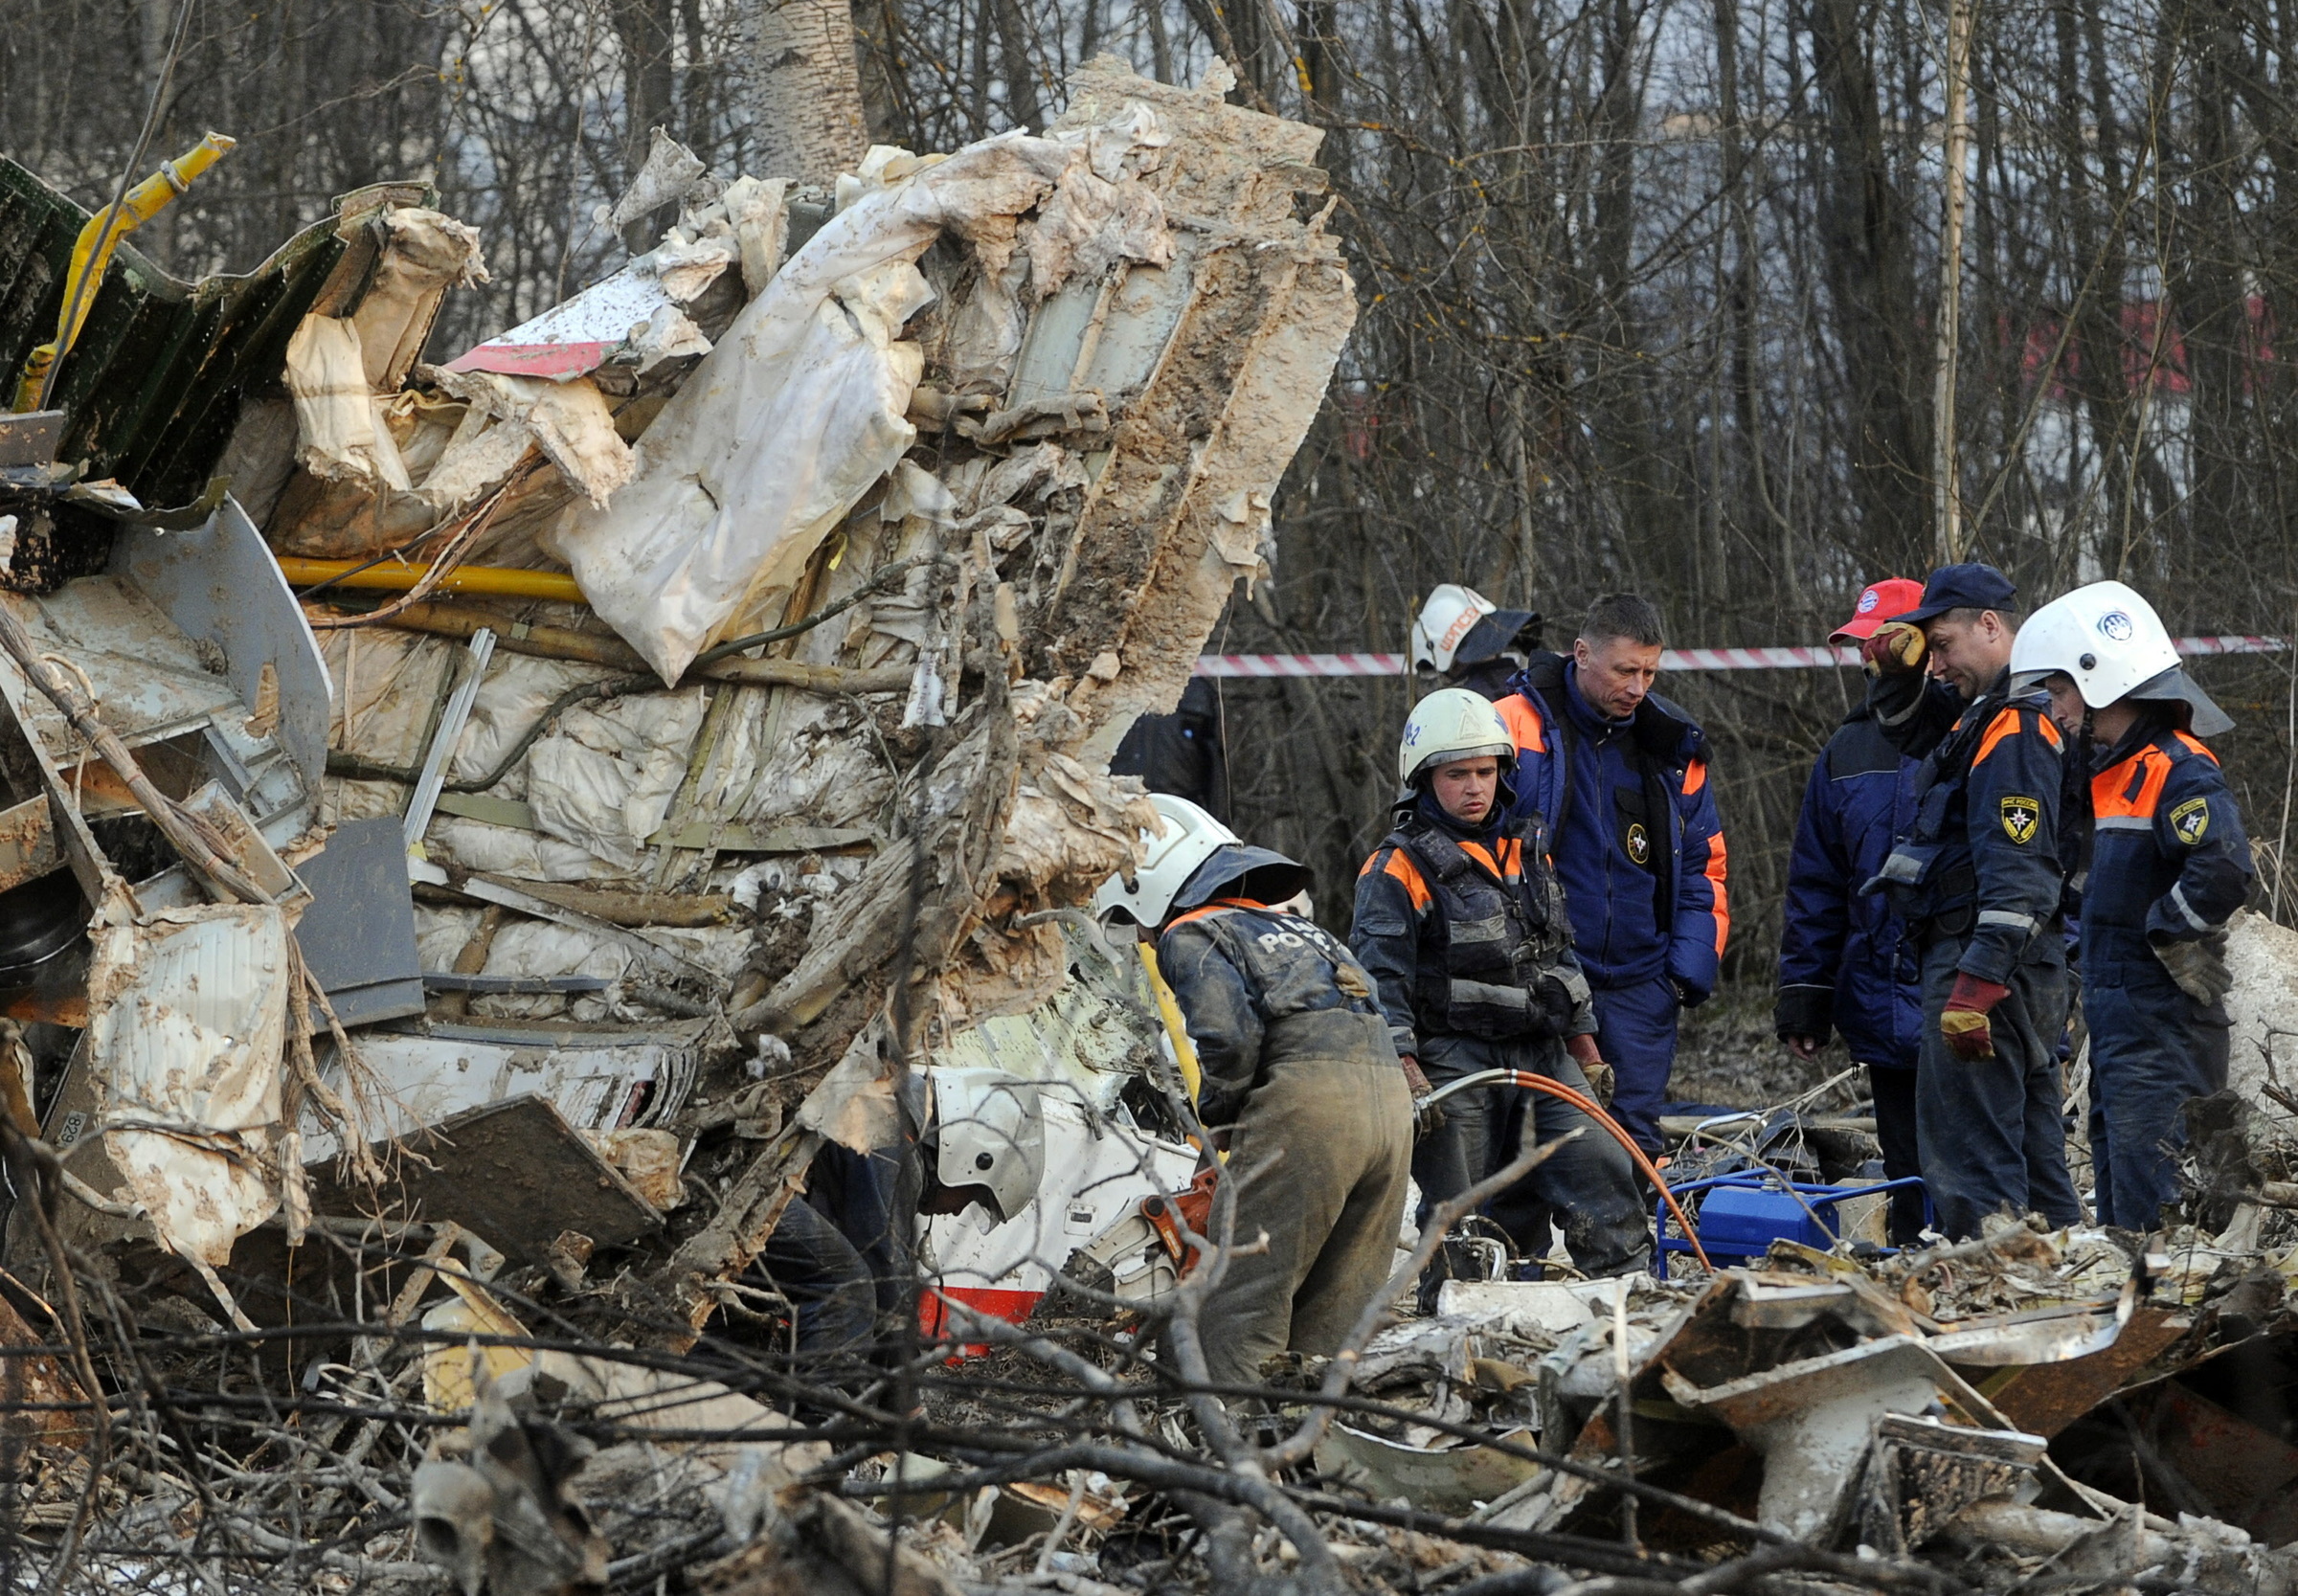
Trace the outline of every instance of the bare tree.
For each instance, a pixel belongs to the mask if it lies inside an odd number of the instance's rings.
[[[763,173],[826,186],[857,164],[868,144],[849,0],[755,0],[750,13],[751,109],[757,140],[757,159]]]

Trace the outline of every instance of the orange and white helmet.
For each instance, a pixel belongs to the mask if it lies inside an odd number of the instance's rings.
[[[1411,626],[1410,662],[1415,668],[1426,667],[1446,674],[1489,661],[1512,648],[1538,646],[1537,627],[1542,618],[1538,612],[1501,609],[1470,588],[1447,583],[1434,588]]]

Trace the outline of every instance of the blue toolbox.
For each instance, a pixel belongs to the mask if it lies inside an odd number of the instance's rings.
[[[1696,1225],[1700,1241],[1712,1263],[1723,1269],[1762,1259],[1774,1241],[1788,1240],[1825,1251],[1839,1240],[1834,1225],[1836,1205],[1845,1201],[1925,1184],[1919,1176],[1851,1186],[1791,1181],[1764,1172],[1742,1172],[1691,1181],[1671,1189],[1679,1202],[1701,1193]],[[1656,1200],[1654,1274],[1665,1279],[1668,1253],[1693,1251],[1689,1239],[1668,1235],[1665,1201]],[[1925,1207],[1926,1225],[1930,1223],[1931,1211],[1926,1192]]]

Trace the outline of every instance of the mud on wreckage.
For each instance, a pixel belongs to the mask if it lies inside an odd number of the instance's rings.
[[[0,429],[0,968],[9,1221],[0,1288],[0,1567],[46,1587],[835,1590],[1698,1587],[2287,1589],[2292,1584],[2291,1104],[2267,1068],[2201,1138],[2187,1223],[2151,1238],[2006,1227],[1968,1246],[1889,1258],[1807,1236],[1633,1284],[1453,1280],[1430,1317],[1401,1312],[1436,1236],[1402,1239],[1393,1316],[1369,1315],[1351,1358],[1268,1369],[1260,1393],[1193,1391],[1157,1330],[1198,1310],[1234,1217],[1204,1183],[1180,1037],[1150,970],[1078,910],[1135,846],[1144,805],[1105,763],[1134,715],[1171,707],[1231,585],[1266,572],[1269,498],[1317,408],[1354,313],[1307,129],[1102,62],[1078,72],[1055,126],[930,157],[879,148],[830,192],[717,173],[662,136],[616,223],[676,207],[677,226],[605,281],[439,366],[421,358],[444,297],[483,277],[482,241],[412,184],[361,191],[248,276],[178,283],[29,172],[0,164],[0,361],[28,379]]]

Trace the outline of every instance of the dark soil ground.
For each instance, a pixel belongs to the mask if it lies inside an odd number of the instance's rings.
[[[1739,1109],[1766,1108],[1795,1096],[1851,1067],[1851,1061],[1839,1039],[1834,1041],[1810,1064],[1795,1059],[1772,1032],[1772,990],[1747,983],[1723,988],[1708,1002],[1682,1016],[1676,1066],[1669,1091],[1670,1101]],[[1817,1107],[1824,1112],[1844,1113],[1867,1098],[1863,1074],[1845,1083]]]

